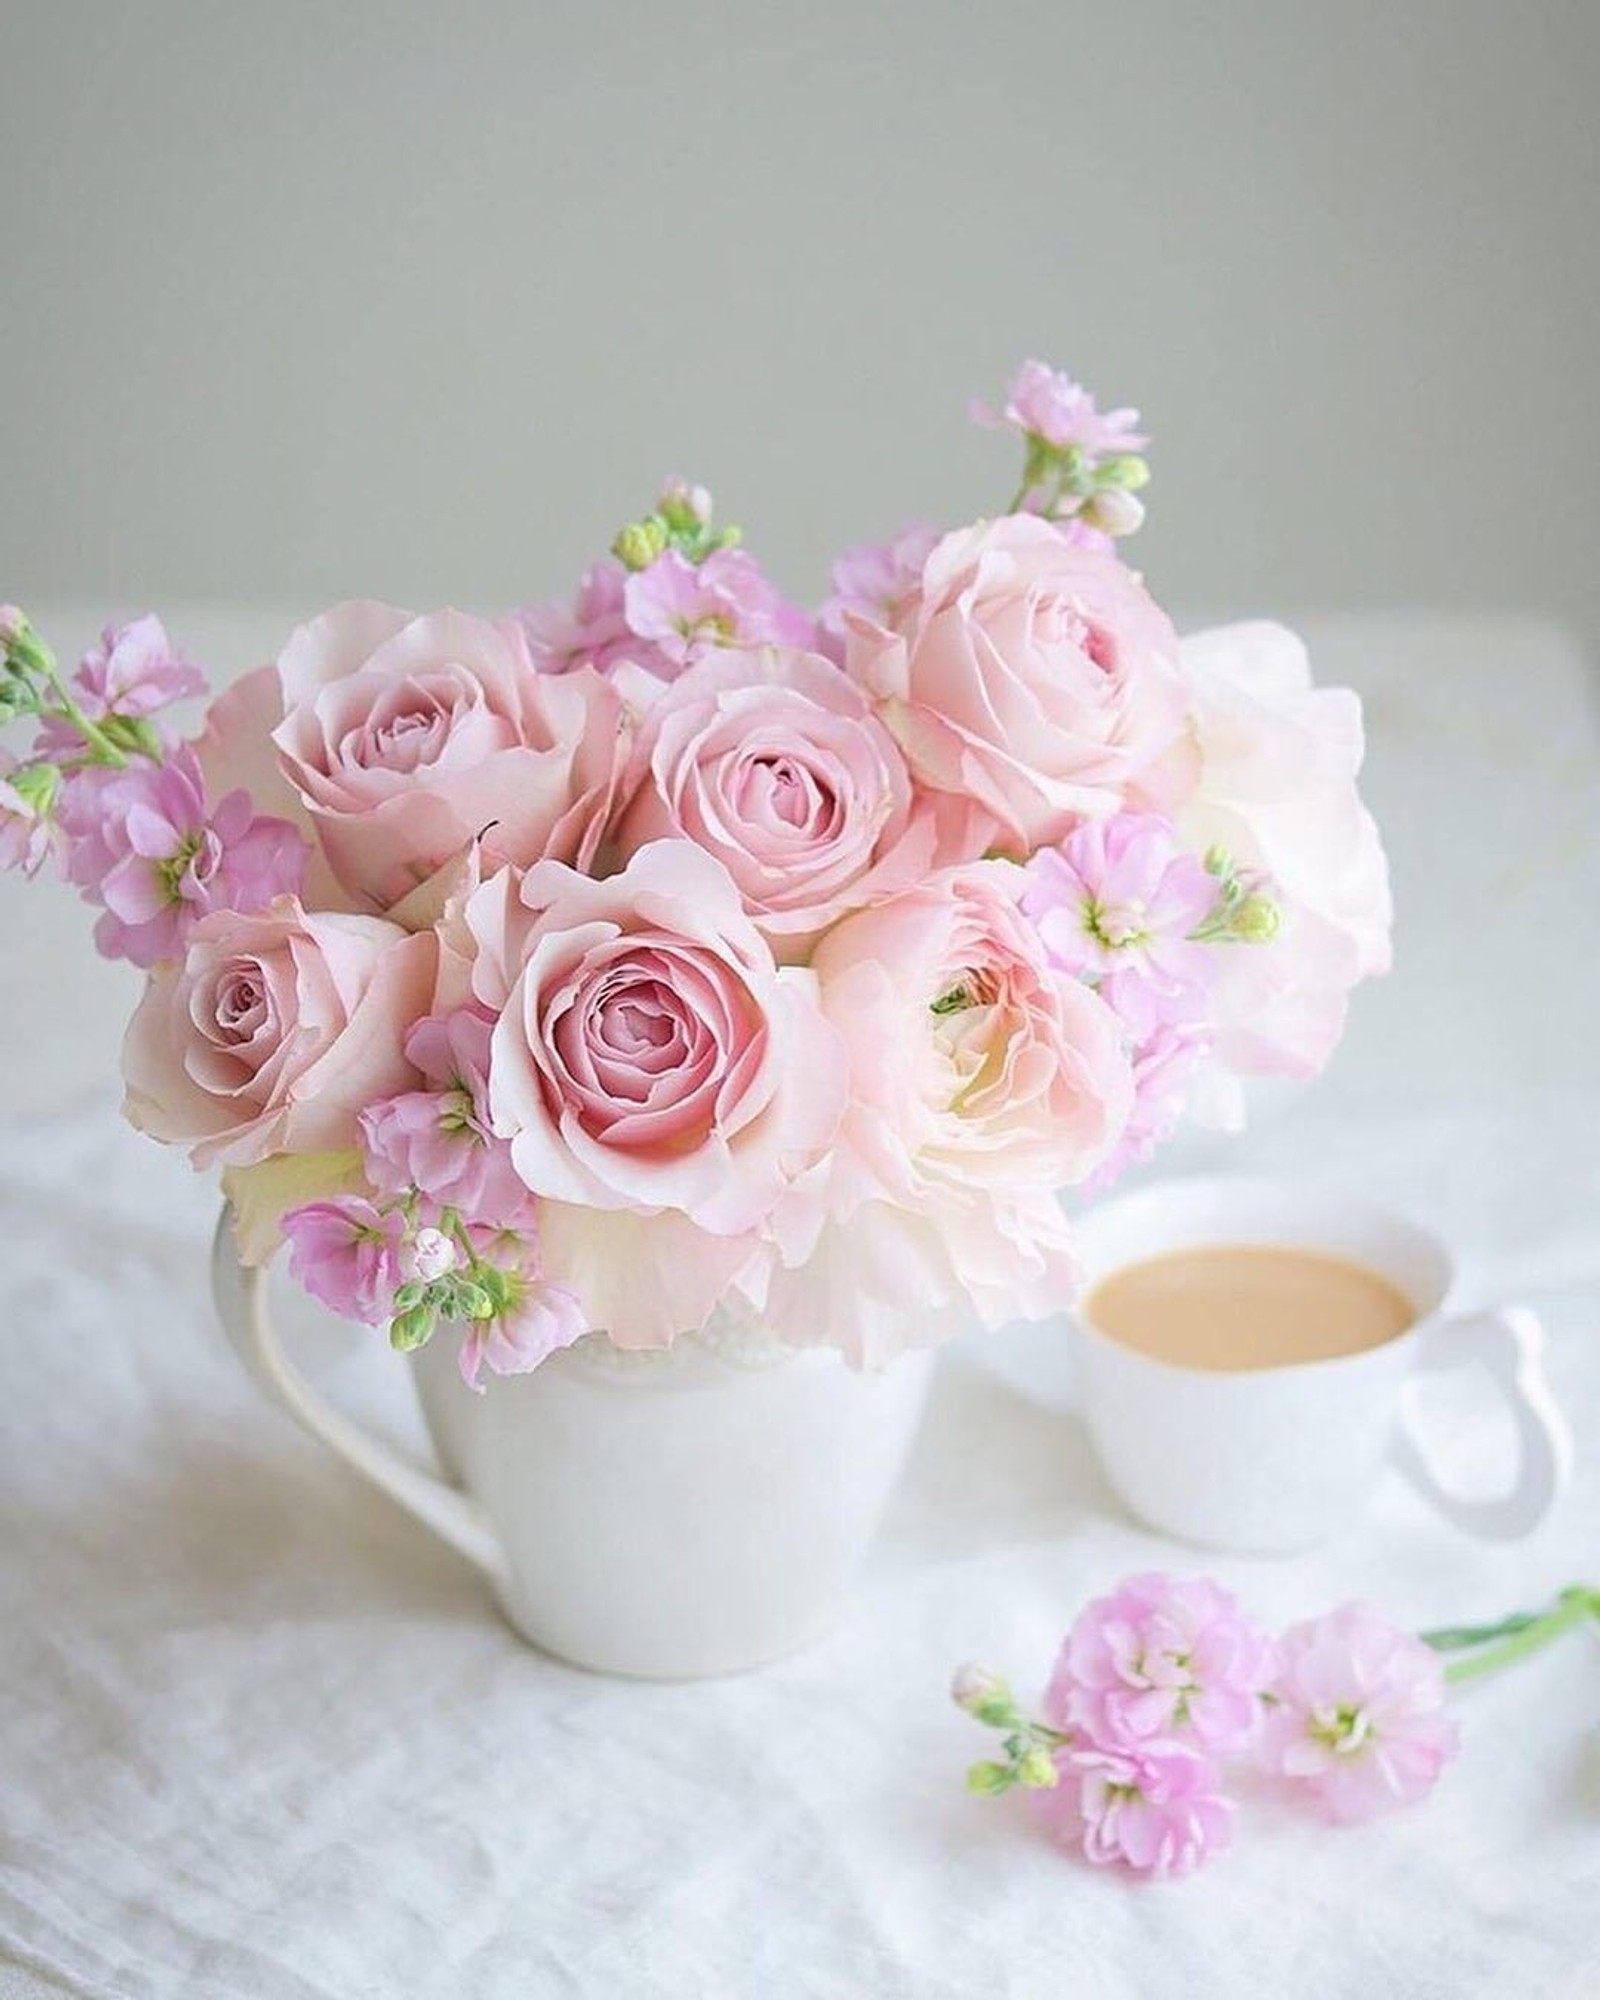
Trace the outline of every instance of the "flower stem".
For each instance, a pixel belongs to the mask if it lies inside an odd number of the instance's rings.
[[[1439,1650],[1475,1647],[1445,1668],[1445,1679],[1452,1683],[1463,1682],[1500,1669],[1534,1653],[1564,1633],[1592,1618],[1600,1621],[1600,1591],[1576,1585],[1562,1591],[1551,1609],[1539,1614],[1517,1613],[1495,1626],[1446,1629],[1423,1635],[1424,1641]]]

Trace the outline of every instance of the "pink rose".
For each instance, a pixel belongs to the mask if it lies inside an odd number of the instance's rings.
[[[1360,700],[1350,689],[1313,687],[1305,646],[1293,632],[1266,622],[1201,632],[1182,642],[1181,665],[1190,688],[1199,764],[1198,784],[1178,817],[1180,836],[1196,852],[1217,845],[1242,869],[1259,872],[1281,921],[1269,946],[1234,947],[1218,954],[1212,1004],[1221,1063],[1228,1071],[1310,1076],[1323,1066],[1341,1036],[1352,986],[1389,968],[1392,909],[1386,864],[1377,829],[1356,788],[1364,750]]]
[[[662,841],[638,850],[622,874],[597,882],[555,862],[531,869],[518,890],[505,874],[484,884],[466,905],[466,922],[480,949],[471,973],[477,999],[501,1014],[490,1045],[489,1102],[496,1132],[509,1140],[516,1172],[541,1202],[540,1241],[547,1273],[581,1297],[590,1320],[623,1346],[657,1346],[704,1322],[730,1283],[764,1259],[764,1226],[833,1139],[842,1106],[843,1068],[838,1042],[816,1007],[810,974],[777,968],[725,868],[687,841]]]
[[[335,1151],[356,1146],[358,1113],[365,1105],[413,1086],[417,1075],[403,1052],[406,1032],[430,1007],[437,965],[437,941],[429,934],[413,936],[380,919],[309,911],[285,896],[260,913],[217,912],[195,925],[183,963],[154,973],[130,1025],[123,1053],[127,1116],[136,1127],[165,1142],[187,1144],[194,1165],[251,1165],[277,1153]]]
[[[520,628],[449,611],[418,617],[372,602],[339,605],[295,633],[276,664],[277,689],[253,675],[214,707],[201,756],[210,782],[245,783],[259,810],[276,812],[284,780],[308,816],[333,874],[359,909],[388,908],[483,833],[493,863],[524,866],[548,856],[588,863],[600,836],[623,755],[621,699],[592,671],[540,676]],[[281,781],[260,770],[263,747],[236,739],[269,726]]]
[[[1171,625],[1134,574],[1107,552],[1072,545],[1054,525],[1028,516],[1012,516],[951,533],[932,550],[918,590],[887,629],[855,621],[846,655],[850,672],[877,697],[917,776],[938,789],[969,795],[996,817],[1017,856],[1062,837],[1083,816],[1102,817],[1128,806],[1171,810],[1193,782],[1184,692]]]
[[[852,1359],[876,1362],[906,1343],[929,1344],[950,1330],[936,1316],[971,1303],[987,1326],[1061,1310],[1077,1279],[1072,1240],[1056,1191],[1089,1175],[1114,1145],[1129,1114],[1133,1085],[1119,1025],[1105,1002],[1077,979],[1050,966],[1036,932],[1017,906],[1026,878],[1010,863],[980,863],[943,873],[892,901],[845,918],[821,940],[814,958],[824,1012],[847,1047],[850,1101],[822,1192],[829,1218],[817,1252],[803,1270],[774,1272],[767,1311],[787,1339],[836,1341]]]
[[[646,712],[636,741],[626,808],[615,841],[623,857],[655,839],[682,836],[716,856],[732,876],[749,912],[781,960],[802,960],[814,939],[843,912],[885,899],[953,861],[975,858],[984,848],[993,824],[960,801],[915,791],[900,750],[853,681],[818,655],[785,650],[717,653],[684,673]]]

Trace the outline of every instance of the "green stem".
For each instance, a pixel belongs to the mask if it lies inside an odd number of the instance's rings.
[[[1592,1618],[1600,1618],[1600,1592],[1581,1586],[1573,1586],[1561,1592],[1553,1609],[1539,1615],[1519,1614],[1503,1622],[1498,1640],[1452,1662],[1445,1670],[1445,1679],[1457,1684],[1500,1669],[1534,1653],[1564,1633]],[[1429,1643],[1437,1643],[1437,1639],[1454,1640],[1457,1634],[1423,1635]],[[1483,1628],[1488,1635],[1497,1628]]]

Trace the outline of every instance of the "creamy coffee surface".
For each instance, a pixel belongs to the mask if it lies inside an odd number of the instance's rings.
[[[1210,1245],[1163,1254],[1112,1273],[1089,1293],[1083,1312],[1095,1327],[1128,1348],[1177,1365],[1205,1370],[1238,1371],[1347,1356],[1379,1346],[1405,1331],[1418,1317],[1410,1300],[1383,1276],[1356,1263],[1311,1250],[1247,1245]]]

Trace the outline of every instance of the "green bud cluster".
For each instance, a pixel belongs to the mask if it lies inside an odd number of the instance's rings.
[[[395,1315],[388,1330],[391,1344],[397,1351],[410,1352],[428,1343],[440,1321],[484,1321],[506,1314],[517,1302],[518,1277],[480,1258],[454,1210],[446,1210],[441,1225],[460,1251],[463,1261],[459,1267],[427,1282],[414,1280],[400,1286],[394,1296]]]
[[[1026,504],[1031,510],[1056,520],[1078,517],[1114,536],[1129,534],[1142,524],[1144,509],[1132,496],[1149,484],[1150,468],[1144,457],[1129,453],[1100,461],[1080,444],[1057,445],[1039,433],[1029,432],[1022,479],[1012,503],[1012,511]]]
[[[985,1669],[968,1668],[959,1673],[952,1688],[952,1699],[977,1722],[1002,1734],[1002,1758],[977,1762],[967,1771],[967,1789],[980,1796],[997,1796],[1017,1786],[1026,1789],[1051,1789],[1060,1782],[1055,1754],[1068,1740],[1065,1734],[1024,1713],[1004,1678]]]
[[[674,483],[662,493],[654,510],[620,529],[611,546],[611,553],[631,572],[643,571],[670,549],[696,565],[720,550],[736,547],[743,538],[738,526],[716,527],[712,521],[708,497]]]
[[[1190,935],[1191,941],[1209,943],[1266,944],[1274,940],[1281,926],[1281,911],[1264,889],[1260,877],[1237,868],[1229,852],[1219,845],[1212,845],[1203,856],[1203,866],[1218,882],[1218,899],[1214,908]]]

